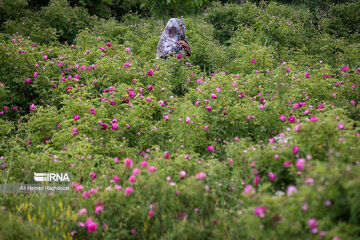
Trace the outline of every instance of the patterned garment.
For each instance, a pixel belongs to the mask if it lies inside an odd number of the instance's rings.
[[[183,21],[179,19],[175,18],[171,18],[168,22],[161,36],[158,44],[157,51],[156,55],[158,60],[161,56],[166,58],[165,54],[166,55],[170,53],[180,54],[184,54],[184,53],[189,56],[191,55],[191,50],[188,44],[187,40],[185,36],[185,25]],[[187,46],[188,47],[183,46],[185,45],[177,42],[180,41],[184,41]]]

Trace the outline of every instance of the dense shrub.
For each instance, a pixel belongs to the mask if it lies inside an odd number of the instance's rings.
[[[26,9],[27,5],[28,5],[27,1],[20,1],[6,0],[2,0],[0,4],[0,30],[3,30],[4,25],[3,25],[6,20],[15,20],[25,16],[29,14],[29,13]]]
[[[327,31],[332,34],[338,37],[345,37],[350,38],[359,39],[360,30],[359,26],[360,26],[360,2],[352,2],[354,3],[341,4],[333,5],[329,10],[330,14],[329,18],[329,22],[327,24]]]
[[[239,27],[244,26],[251,26],[254,22],[255,18],[257,17],[258,11],[257,7],[254,4],[248,3],[242,5],[230,4],[225,4],[224,7],[219,7],[221,6],[219,2],[215,2],[208,10],[208,12],[206,15],[206,20],[211,23],[214,27],[214,38],[219,40],[221,43],[225,43],[226,41],[230,39],[233,34]]]
[[[4,33],[19,33],[23,36],[30,36],[34,41],[42,43],[48,43],[53,42],[58,39],[63,42],[66,41],[71,43],[80,30],[86,27],[90,27],[97,18],[91,18],[87,10],[81,7],[69,7],[66,0],[55,0],[50,2],[48,6],[42,8],[40,12],[36,12],[30,13],[21,18],[17,18],[13,20],[9,20],[4,24]]]
[[[155,17],[145,18],[135,14],[128,14],[122,20],[89,18],[89,14],[80,7],[68,7],[65,2],[53,2],[37,14],[7,21],[4,27],[8,31],[0,34],[0,183],[34,183],[33,172],[69,172],[71,177],[71,192],[62,194],[32,193],[0,193],[0,238],[9,239],[277,239],[359,239],[359,204],[360,110],[359,106],[360,46],[356,38],[336,38],[333,32],[319,32],[305,7],[293,7],[276,4],[215,5],[207,12],[182,18],[186,25],[186,35],[193,55],[155,59],[156,47],[163,29],[162,19]],[[64,14],[54,13],[59,22],[48,28],[43,24],[56,9]],[[237,20],[221,26],[219,16],[226,12]],[[25,31],[35,21],[39,34]],[[62,36],[72,40],[72,45],[56,40]],[[223,33],[224,27],[234,28],[230,36]],[[234,13],[255,13],[252,19]],[[222,42],[219,36],[229,38]],[[217,17],[214,23],[209,16]],[[10,34],[19,29],[18,34]]]
[[[71,42],[81,29],[83,29],[91,24],[92,20],[89,15],[89,14],[84,8],[78,7],[68,7],[67,1],[61,0],[55,0],[50,2],[48,6],[41,9],[40,16],[46,23],[57,30],[61,41],[66,41]]]

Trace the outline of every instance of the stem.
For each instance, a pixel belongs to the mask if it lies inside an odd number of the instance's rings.
[[[280,45],[277,46],[278,55],[280,63],[281,63],[281,52]]]

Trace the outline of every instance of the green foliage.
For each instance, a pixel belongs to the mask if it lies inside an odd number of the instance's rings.
[[[305,36],[305,29],[298,23],[290,22],[273,15],[274,9],[279,8],[273,1],[267,6],[263,3],[261,10],[263,12],[256,20],[255,28],[259,38],[261,42],[267,46],[274,46],[277,50],[278,55],[278,59],[281,63],[282,60],[281,55],[281,47],[288,47],[286,48],[294,47],[301,48],[304,43],[300,36]]]
[[[91,18],[84,7],[99,6],[98,14],[107,17],[113,16],[108,1],[73,3],[61,1],[40,9],[39,13],[19,16],[12,12],[19,3],[6,2],[6,9],[10,9],[0,37],[0,183],[34,183],[33,172],[69,172],[71,176],[71,192],[62,194],[33,193],[0,194],[0,239],[334,239],[358,239],[360,206],[359,201],[360,114],[359,101],[360,45],[355,34],[345,36],[348,20],[343,13],[351,10],[347,5],[335,5],[330,7],[339,17],[322,19],[321,31],[314,23],[313,12],[303,5],[292,6],[273,3],[227,5],[215,4],[201,14],[185,16],[186,36],[192,51],[191,56],[170,56],[166,59],[155,59],[156,48],[163,29],[162,21],[156,16],[146,18],[137,14],[127,14],[120,20]],[[88,218],[96,223],[97,229],[91,233],[86,225]],[[308,225],[311,218],[316,220],[316,230]],[[125,166],[125,158],[132,158],[133,166]],[[339,28],[334,27],[335,21],[347,23]],[[61,44],[66,39],[74,44]],[[125,188],[134,190],[126,195]],[[345,33],[340,39],[335,33]]]
[[[63,0],[55,0],[50,2],[49,6],[42,8],[40,14],[40,18],[44,20],[48,25],[56,29],[57,29],[61,41],[66,41],[71,43],[80,30],[83,29],[91,24],[93,20],[90,17],[88,12],[84,8],[78,7],[68,7],[67,1]]]
[[[165,19],[165,17],[170,16],[178,16],[181,14],[193,13],[198,9],[202,7],[206,1],[207,0],[146,0],[141,4],[141,8],[148,8],[152,14],[153,15],[157,15],[162,17],[164,26],[166,24]]]
[[[0,30],[3,30],[4,25],[3,25],[6,20],[12,20],[19,19],[25,15],[28,15],[28,10],[26,10],[27,5],[28,5],[27,1],[20,1],[8,0],[4,0],[0,2]]]
[[[249,27],[254,24],[255,20],[258,15],[258,10],[255,4],[248,3],[240,5],[232,4],[225,4],[222,8],[219,2],[214,2],[212,6],[208,10],[205,19],[214,26],[214,38],[218,40],[222,43],[226,43],[231,37],[236,30],[240,27]]]
[[[91,26],[96,19],[91,17],[84,7],[69,7],[66,0],[55,0],[50,2],[48,6],[42,8],[40,12],[27,13],[23,18],[17,18],[13,20],[9,19],[4,26],[4,33],[18,33],[24,36],[30,36],[33,41],[44,43],[49,43],[54,42],[58,39],[63,42],[66,41],[71,43],[80,30]]]
[[[354,39],[359,39],[360,29],[359,30],[360,22],[360,2],[354,2],[352,3],[332,5],[329,10],[330,14],[329,21],[327,24],[327,28],[328,32],[337,37],[344,37]]]
[[[4,32],[9,34],[14,33],[19,33],[23,36],[27,36],[31,38],[34,42],[41,43],[45,43],[49,44],[50,43],[55,42],[59,39],[59,35],[56,28],[49,27],[44,21],[42,21],[39,15],[35,13],[35,15],[30,16],[20,20],[8,20],[4,25]]]

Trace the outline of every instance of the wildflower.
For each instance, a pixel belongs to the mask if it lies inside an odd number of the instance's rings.
[[[95,115],[95,109],[93,108],[91,108],[90,111],[91,114]]]
[[[103,209],[103,207],[101,206],[97,206],[95,210],[95,214],[98,215]]]
[[[251,185],[247,185],[244,189],[244,193],[245,195],[250,194],[255,194],[256,193],[256,189]]]
[[[346,72],[348,69],[347,65],[346,67],[345,65],[342,69],[342,72]]]
[[[2,162],[4,163],[0,166],[1,169],[5,169],[6,165],[6,162]],[[0,157],[0,159],[1,159],[1,158]]]
[[[254,182],[256,186],[258,184],[260,180],[260,176],[256,176]]]
[[[115,105],[116,103],[116,101],[112,99],[111,99],[108,101],[110,105]]]
[[[105,130],[106,130],[108,126],[107,125],[106,123],[101,123],[102,129]]]
[[[111,129],[114,130],[118,130],[118,125],[114,123],[113,125],[112,123]]]
[[[304,183],[309,185],[312,186],[314,185],[314,179],[312,178],[306,177],[305,182]]]
[[[198,173],[194,176],[198,179],[204,179],[206,176],[207,175],[203,172],[199,172],[201,173]]]
[[[76,120],[80,119],[80,115],[77,114],[73,116],[73,119]]]
[[[96,231],[98,227],[97,224],[90,219],[87,219],[86,222],[86,224],[88,232],[90,232],[90,233],[95,231],[95,229]]]
[[[79,131],[77,128],[73,128],[72,130],[72,134],[75,135],[76,135],[80,132]]]
[[[319,120],[317,117],[313,116],[310,118],[310,121],[315,122]]]
[[[207,105],[206,108],[207,111],[211,111],[212,108],[211,105]]]
[[[151,166],[148,168],[148,172],[151,173],[155,171],[156,169],[156,167],[152,166]]]
[[[90,178],[95,179],[96,179],[97,175],[95,172],[91,172],[89,175]]]
[[[276,175],[272,172],[269,172],[268,174],[270,181],[274,181],[276,179]]]
[[[256,59],[251,59],[251,63],[254,64],[256,61]]]
[[[245,94],[241,92],[238,96],[240,98],[245,97]]]
[[[113,181],[117,183],[118,183],[120,179],[116,174],[113,178]]]
[[[151,209],[148,214],[150,218],[152,218],[154,214],[154,213]],[[179,53],[179,55],[180,55],[180,54]]]
[[[135,176],[139,174],[140,173],[140,169],[138,168],[134,168],[132,174],[133,175]]]
[[[133,163],[131,159],[129,158],[125,158],[124,161],[126,167],[132,167],[133,165]]]
[[[306,78],[309,78],[309,73],[308,72],[304,72],[306,73],[304,74]]]
[[[211,97],[212,99],[216,99],[217,97],[217,95],[213,93],[212,92]]]
[[[259,206],[261,207],[258,207],[254,209],[254,213],[261,218],[264,218],[265,216],[265,214],[267,210],[264,206]]]
[[[136,94],[134,93],[136,92],[130,91],[128,93],[129,98],[134,98]]]
[[[165,121],[168,121],[169,120],[169,116],[167,115],[165,115],[164,118]]]
[[[212,152],[216,151],[214,149],[214,146],[210,145],[207,147],[208,151]]]
[[[308,225],[310,229],[317,228],[318,225],[316,219],[309,219],[308,221]]]
[[[288,119],[288,121],[292,123],[295,122],[296,119],[295,116],[290,116]]]
[[[340,123],[337,125],[338,129],[339,129],[343,130],[344,128],[344,123]]]
[[[80,215],[87,215],[87,209],[85,208],[83,208],[79,210],[77,214]]]
[[[153,74],[153,72],[150,68],[147,72],[148,77],[149,76],[152,76]]]
[[[299,124],[297,124],[294,128],[296,132],[299,132],[301,125]]]
[[[146,161],[142,161],[140,164],[141,167],[147,167],[148,166],[148,162]]]
[[[286,169],[287,167],[287,166],[291,165],[291,161],[286,161],[283,165]]]
[[[32,83],[32,82],[31,78],[27,78],[26,80],[25,78],[25,83],[28,84]]]
[[[133,192],[133,188],[129,187],[126,187],[125,190],[125,194],[128,195],[132,193]]]
[[[182,170],[179,172],[181,176],[181,179],[185,178],[187,174],[186,173],[184,170]]]
[[[285,115],[281,115],[280,118],[281,121],[286,121],[286,116]]]
[[[166,152],[163,157],[164,159],[168,159],[170,157],[169,152]]]
[[[305,159],[303,158],[299,158],[296,163],[296,167],[300,170],[304,170],[305,166]]]
[[[35,105],[33,103],[30,107],[31,112],[32,111],[35,111]]]
[[[294,194],[298,192],[298,189],[294,186],[288,186],[287,190],[287,194],[290,195]]]
[[[181,53],[180,55],[179,53],[177,56],[177,59],[181,59],[182,57]]]
[[[128,180],[129,180],[130,183],[134,183],[136,180],[134,175],[131,175]]]

